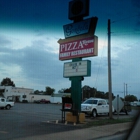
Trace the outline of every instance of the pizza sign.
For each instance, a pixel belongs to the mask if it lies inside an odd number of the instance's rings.
[[[79,57],[84,57],[97,56],[97,37],[95,36],[91,36],[93,37],[90,37],[82,39],[66,42],[62,43],[64,42],[60,43],[59,54],[59,60],[66,60]]]

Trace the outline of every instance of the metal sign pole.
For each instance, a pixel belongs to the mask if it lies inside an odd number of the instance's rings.
[[[119,120],[119,95],[117,95],[117,117]]]
[[[77,75],[80,74],[80,66],[77,68],[75,74],[74,73],[73,69],[75,69],[70,67],[74,61],[76,63],[81,60],[80,65],[83,64],[82,58],[84,57],[97,56],[98,52],[97,48],[98,44],[98,38],[94,36],[95,31],[98,18],[97,17],[93,17],[85,20],[83,18],[87,16],[89,16],[89,0],[73,0],[69,2],[69,11],[68,18],[74,22],[63,26],[64,29],[65,39],[59,39],[58,42],[60,44],[59,55],[59,60],[67,60],[72,59],[72,60],[71,64],[66,66],[67,65],[64,65],[64,69],[66,67],[66,71],[63,72],[65,72],[64,77],[68,77],[71,82],[71,97],[73,101],[73,109],[78,113],[82,112],[81,111],[82,90],[81,84],[84,79],[83,77],[86,76],[90,76],[91,74],[91,62],[87,61],[86,69],[85,66],[81,69],[87,71],[87,73],[82,73],[82,75]],[[70,76],[68,73],[67,68],[71,71]]]
[[[111,70],[111,35],[109,34],[111,34],[110,19],[108,21],[108,83],[109,97],[109,118],[112,119],[113,118],[112,115],[112,85]]]

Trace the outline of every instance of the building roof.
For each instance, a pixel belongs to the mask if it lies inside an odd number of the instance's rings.
[[[69,96],[72,94],[70,93],[55,93],[51,96],[54,97],[58,97]]]

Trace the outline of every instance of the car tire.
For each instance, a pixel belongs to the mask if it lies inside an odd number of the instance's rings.
[[[7,105],[6,108],[8,110],[12,107],[9,105]]]
[[[94,109],[92,112],[92,115],[95,119],[97,116],[97,111]]]

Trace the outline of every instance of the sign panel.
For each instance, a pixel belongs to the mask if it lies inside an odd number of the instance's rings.
[[[71,37],[83,34],[90,32],[89,31],[90,26],[91,18],[80,22],[79,22],[71,24],[68,24],[63,26],[65,38]]]
[[[63,27],[65,38],[67,38],[79,35],[85,34],[89,34],[93,35],[95,31],[98,18],[97,17],[94,17],[87,19],[80,22],[78,22],[70,24],[64,25]]]
[[[59,60],[66,60],[74,58],[84,57],[97,56],[98,52],[98,39],[96,36],[93,36],[86,38],[73,41],[67,42],[66,43],[64,38],[64,44],[62,40],[61,41],[59,51]]]
[[[63,77],[68,78],[66,77],[81,76],[91,76],[91,61],[89,60],[83,60],[85,61],[70,62],[64,63]]]

